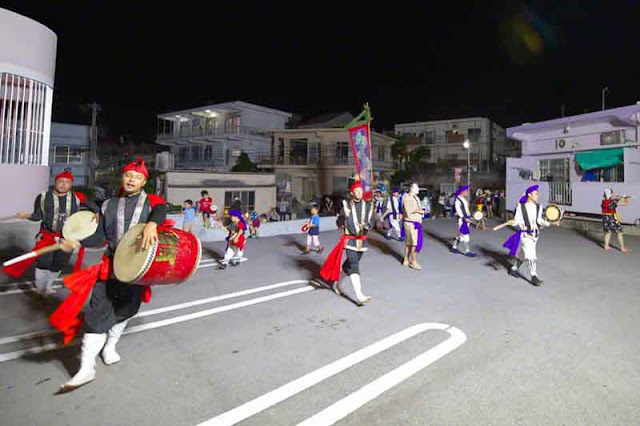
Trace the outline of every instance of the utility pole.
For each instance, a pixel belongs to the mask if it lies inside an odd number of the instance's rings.
[[[605,108],[605,98],[607,93],[609,93],[609,89],[608,87],[604,87],[602,90],[602,109],[604,112]]]
[[[92,113],[92,118],[90,134],[90,145],[88,167],[88,182],[87,182],[89,186],[95,186],[95,170],[98,162],[97,159],[97,152],[98,132],[97,121],[98,113],[101,112],[101,105],[94,102],[88,105],[85,105],[85,108],[90,108]]]
[[[565,104],[562,104],[561,107],[561,117],[565,117]]]

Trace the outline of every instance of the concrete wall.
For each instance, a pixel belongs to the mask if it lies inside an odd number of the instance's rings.
[[[54,81],[56,58],[57,37],[55,33],[40,23],[5,9],[0,8],[0,72],[6,72],[40,81],[50,87],[54,87]]]
[[[256,195],[255,204],[256,210],[259,214],[266,213],[272,208],[276,206],[276,187],[274,174],[243,173],[184,172],[173,171],[165,173],[167,191],[166,196],[168,203],[180,205],[187,199],[191,199],[195,202],[199,199],[201,190],[207,190],[220,210],[221,215],[224,202],[224,194],[228,191],[255,191]]]
[[[55,175],[62,171],[66,168],[70,168],[74,176],[74,185],[87,185],[87,169],[89,157],[90,139],[90,126],[60,123],[51,123],[51,133],[49,157],[49,162],[51,169],[49,184],[53,185]],[[76,165],[72,165],[64,163],[55,163],[55,146],[71,146],[84,148],[88,151],[83,153],[82,164]]]
[[[304,224],[308,219],[295,220],[279,222],[272,222],[262,223],[258,232],[259,237],[267,237],[281,235],[294,235],[298,234],[303,235],[300,230]],[[227,235],[221,228],[205,229],[197,222],[195,226],[194,233],[200,240],[205,242],[210,241],[224,241]],[[335,217],[320,217],[320,228],[321,232],[329,231],[337,229]],[[183,215],[169,215],[169,219],[176,221],[175,227],[182,228]]]
[[[8,184],[6,201],[0,204],[0,218],[13,215],[19,212],[32,212],[35,198],[39,194],[48,189],[49,175],[49,167],[43,166],[36,166],[14,165],[2,164],[0,167],[0,182]]]

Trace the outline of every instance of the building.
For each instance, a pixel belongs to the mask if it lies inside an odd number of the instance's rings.
[[[0,8],[0,180],[12,183],[12,198],[10,203],[3,203],[0,207],[0,217],[32,209],[35,195],[47,189],[49,181],[49,149],[51,116],[56,58],[57,36],[53,31],[37,22],[8,10]]]
[[[507,165],[507,208],[513,210],[520,196],[529,185],[540,184],[540,204],[558,204],[567,212],[578,215],[601,215],[600,205],[604,188],[612,188],[616,194],[629,194],[637,196],[640,185],[640,157],[638,132],[640,125],[640,104],[535,123],[528,123],[507,129],[507,136],[522,142],[522,158],[508,158]],[[627,207],[619,209],[623,222],[636,223],[640,218],[640,203],[635,199]]]
[[[49,184],[53,186],[55,175],[68,168],[74,176],[74,186],[83,186],[88,184],[89,163],[90,135],[91,127],[86,125],[79,125],[53,122],[51,125],[49,158],[50,169]]]
[[[272,155],[259,163],[259,168],[275,172],[279,194],[290,193],[291,197],[301,202],[306,202],[323,195],[344,194],[348,189],[348,181],[354,175],[355,163],[349,141],[348,131],[344,128],[313,128],[284,129],[273,132]],[[371,138],[374,173],[382,180],[389,177],[395,170],[395,165],[391,155],[391,146],[396,142],[394,138],[372,131]]]
[[[260,214],[269,212],[271,208],[276,207],[276,183],[274,174],[240,173],[227,172],[223,173],[191,171],[169,171],[162,174],[162,188],[160,193],[164,195],[168,203],[175,205],[182,205],[185,200],[190,199],[196,203],[200,197],[200,192],[206,189],[214,200],[214,204],[218,206],[218,215],[222,215],[224,211],[229,209],[233,200],[237,197],[242,202],[242,211],[246,213],[252,209]]]
[[[255,163],[270,155],[271,131],[285,128],[293,114],[244,102],[235,101],[162,114],[158,116],[158,126],[157,143],[169,147],[174,155],[176,169],[194,169],[228,171],[236,164],[237,157],[243,152],[247,153],[250,159]]]
[[[430,184],[436,187],[444,181],[452,182],[455,167],[466,167],[468,159],[472,169],[474,184],[493,186],[500,186],[504,181],[504,165],[507,157],[516,155],[518,150],[517,142],[507,140],[504,128],[487,118],[476,117],[468,118],[408,123],[394,125],[396,135],[405,135],[409,141],[417,143],[425,149],[425,155],[423,161],[427,165],[422,176],[418,178],[421,182],[425,180]],[[463,146],[465,140],[469,140],[470,146],[470,154]],[[466,170],[462,173],[466,176]]]

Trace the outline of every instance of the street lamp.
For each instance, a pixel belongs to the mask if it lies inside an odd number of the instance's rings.
[[[471,175],[470,166],[470,149],[471,147],[469,139],[466,139],[463,144],[463,146],[467,151],[467,184],[470,188],[470,173]]]

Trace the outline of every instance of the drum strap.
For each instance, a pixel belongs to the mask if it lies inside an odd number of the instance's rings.
[[[527,228],[528,233],[533,233],[533,229],[526,207],[526,203],[520,203],[525,224]],[[540,211],[541,208],[539,204],[536,204],[536,216],[535,220],[537,223],[537,218],[539,217]]]
[[[119,242],[122,237],[127,230],[125,230],[125,211],[126,197],[121,197],[118,199],[117,212],[117,242]],[[144,207],[147,196],[146,192],[143,190],[140,194],[135,208],[132,217],[129,227],[130,228],[138,224],[140,220],[141,214]]]
[[[460,203],[463,211],[464,217],[469,217],[471,216],[468,207],[460,197],[456,197],[456,201],[457,199]],[[455,207],[455,201],[454,203],[454,209]]]

